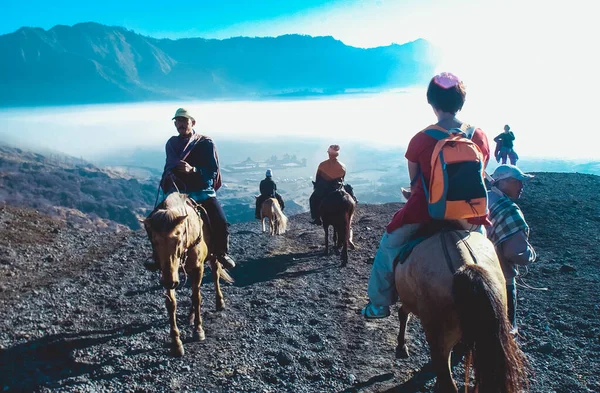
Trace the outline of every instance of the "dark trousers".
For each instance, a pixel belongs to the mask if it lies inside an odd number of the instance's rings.
[[[319,206],[326,194],[326,189],[315,188],[309,199],[310,214],[312,219],[316,219],[320,217],[319,210]]]
[[[262,194],[257,198],[256,199],[256,204],[255,215],[256,217],[260,217],[260,211],[262,203],[273,196],[269,195],[262,195]],[[276,192],[275,194],[275,198],[276,198],[280,206],[282,211],[284,210],[284,203],[282,198],[281,195]]]
[[[506,285],[507,293],[508,319],[513,329],[517,327],[516,322],[517,293],[516,285],[512,284]]]
[[[229,224],[227,222],[226,216],[220,204],[216,198],[208,198],[208,199],[199,203],[203,206],[207,213],[209,218],[211,230],[211,252],[216,255],[228,254],[229,240],[229,232],[228,228]]]
[[[330,188],[328,189],[326,185],[325,187],[316,187],[311,195],[309,199],[310,214],[312,219],[316,219],[320,217],[319,212],[319,206],[323,199],[329,194],[335,190],[335,188]],[[348,184],[344,184],[344,189],[357,203],[358,201],[354,193],[353,188]]]

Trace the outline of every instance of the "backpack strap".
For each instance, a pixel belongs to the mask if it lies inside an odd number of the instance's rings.
[[[450,137],[450,133],[448,132],[433,128],[429,129],[423,130],[424,133],[430,136],[439,141],[440,140]]]
[[[462,128],[452,128],[445,131],[435,128],[431,128],[423,130],[424,133],[432,137],[438,141],[449,137],[455,134],[462,134],[466,139],[471,139],[475,131],[475,127],[471,126],[463,130]]]
[[[469,126],[464,132],[466,138],[471,139],[472,139],[473,136],[476,129],[477,128],[473,126]]]

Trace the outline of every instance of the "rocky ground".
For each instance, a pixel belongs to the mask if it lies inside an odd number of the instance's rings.
[[[168,321],[158,275],[144,271],[142,261],[151,253],[144,232],[102,233],[77,229],[32,211],[5,206],[0,208],[0,387],[3,391],[136,392],[188,391],[209,392],[431,392],[435,380],[428,363],[428,349],[417,318],[408,325],[410,359],[395,360],[394,351],[398,326],[396,317],[366,322],[357,312],[365,304],[367,281],[375,251],[386,224],[401,204],[359,205],[354,225],[358,250],[350,251],[349,267],[339,268],[339,256],[323,256],[323,230],[309,225],[307,213],[291,217],[289,233],[275,238],[259,232],[258,222],[232,225],[232,254],[240,265],[231,273],[236,283],[222,286],[228,309],[216,313],[213,287],[208,274],[204,279],[202,308],[206,341],[191,342],[191,330],[184,317],[189,307],[191,291],[188,284],[178,290],[179,322],[186,351],[184,358],[172,358],[169,353]],[[522,277],[519,296],[520,343],[532,366],[531,392],[600,392],[600,177],[591,175],[539,173],[528,185],[520,203],[532,229],[531,239],[539,254],[539,259]],[[460,363],[454,367],[456,381],[462,380],[463,369]]]

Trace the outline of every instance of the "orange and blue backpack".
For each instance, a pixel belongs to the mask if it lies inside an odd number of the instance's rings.
[[[438,141],[434,149],[431,159],[431,176],[428,188],[421,172],[421,176],[427,198],[429,214],[433,219],[452,220],[484,216],[488,213],[487,198],[487,192],[484,180],[484,157],[479,147],[471,140],[476,128],[465,125],[460,128],[454,128],[444,131],[438,128],[428,128],[422,131]]]

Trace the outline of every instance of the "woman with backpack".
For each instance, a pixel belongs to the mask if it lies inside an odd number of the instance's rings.
[[[421,225],[431,221],[429,195],[432,176],[432,157],[439,146],[440,138],[447,138],[453,136],[455,132],[469,138],[478,147],[481,168],[473,169],[483,171],[488,162],[490,154],[487,135],[480,129],[471,127],[456,118],[456,113],[461,110],[465,101],[466,91],[463,83],[456,75],[445,72],[432,77],[427,90],[427,99],[437,119],[437,123],[429,126],[419,132],[411,139],[405,154],[408,164],[408,169],[411,180],[411,192],[404,206],[394,214],[384,233],[375,257],[368,284],[369,303],[361,311],[366,319],[383,318],[390,315],[389,307],[397,302],[394,275],[395,260]],[[491,224],[487,218],[487,206],[485,202],[485,187],[476,191],[483,194],[484,205],[479,207],[481,216],[458,220],[465,229],[484,231],[482,226]]]

